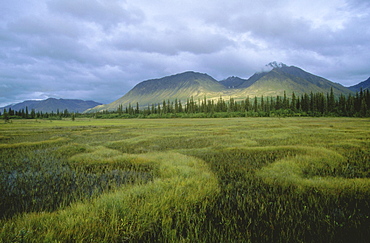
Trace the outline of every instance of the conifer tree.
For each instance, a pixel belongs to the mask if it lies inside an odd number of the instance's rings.
[[[293,93],[292,91],[292,99],[290,107],[291,110],[295,112],[297,109],[296,105],[297,107],[296,98],[294,91]]]
[[[261,98],[261,102],[259,103],[261,103],[260,107],[262,108],[260,108],[262,112],[263,111],[264,113],[265,109],[265,104],[264,99],[262,94]]]
[[[118,114],[121,115],[123,112],[123,106],[124,105],[120,104],[117,109]]]
[[[258,112],[258,103],[257,96],[255,96],[254,101],[254,105],[253,106],[254,112]]]
[[[36,114],[35,109],[32,109],[30,114],[31,118],[32,119],[36,118]]]
[[[174,112],[175,114],[179,112],[179,107],[177,99],[175,99],[175,105]]]
[[[332,86],[330,92],[330,93],[328,97],[327,103],[328,109],[329,112],[333,112],[334,111],[335,103],[335,98]]]
[[[271,105],[270,99],[272,98],[268,97],[267,96],[265,107],[265,112],[270,113],[271,109],[270,106],[271,108],[270,103]]]
[[[250,100],[248,95],[247,98],[245,100],[245,111],[249,111],[250,109]]]
[[[361,103],[360,112],[359,112],[361,117],[366,117],[368,112],[367,111],[367,106],[365,98],[362,98]]]
[[[170,102],[169,98],[167,101],[167,113],[173,113],[173,102]]]
[[[180,99],[178,104],[179,108],[179,112],[182,113],[183,112],[183,108],[181,102],[181,101]]]
[[[282,104],[281,99],[279,95],[278,94],[276,98],[275,109],[278,110],[282,108]]]
[[[289,103],[287,102],[289,102],[286,95],[286,91],[284,91],[284,94],[282,104],[282,108],[284,109],[288,109],[289,105]]]
[[[9,115],[6,109],[4,109],[3,114],[3,118],[6,124],[9,120]]]

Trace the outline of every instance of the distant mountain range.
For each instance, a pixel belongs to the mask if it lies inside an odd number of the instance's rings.
[[[208,99],[217,99],[221,96],[227,99],[232,96],[235,100],[255,97],[284,95],[284,91],[289,97],[293,92],[297,95],[313,92],[329,93],[332,88],[335,95],[346,94],[352,94],[357,90],[344,87],[340,84],[332,82],[324,78],[314,75],[294,66],[290,66],[280,63],[273,62],[268,65],[271,70],[263,72],[256,73],[248,79],[244,79],[233,76],[221,81],[217,81],[209,75],[190,71],[166,77],[144,81],[138,84],[126,94],[119,99],[109,104],[101,105],[88,110],[87,112],[97,112],[105,110],[115,110],[121,105],[124,107],[130,104],[134,106],[138,102],[140,106],[144,107],[153,104],[157,104],[166,100],[174,101],[175,99],[183,101],[191,97],[195,100],[207,98]]]
[[[228,77],[228,78],[221,81],[219,82],[225,87],[231,89],[239,87],[240,85],[246,81],[247,80],[238,77],[232,76],[230,77]]]
[[[347,87],[351,90],[355,92],[359,92],[361,89],[366,90],[366,89],[370,90],[370,76],[368,79],[364,81],[359,83],[359,84],[353,86]]]
[[[370,78],[356,85],[350,87],[346,87],[305,71],[300,68],[294,66],[290,66],[280,63],[273,62],[267,65],[268,71],[258,72],[247,79],[233,76],[221,81],[216,80],[207,74],[190,71],[161,78],[144,81],[138,84],[126,94],[117,100],[109,104],[103,104],[92,101],[86,101],[74,99],[59,99],[51,98],[41,101],[31,100],[16,104],[0,108],[0,112],[3,112],[4,108],[18,111],[24,109],[46,112],[61,112],[66,109],[70,112],[97,112],[107,110],[111,111],[116,110],[121,104],[124,108],[129,105],[136,106],[137,102],[141,107],[145,107],[155,104],[161,104],[163,100],[178,101],[184,102],[191,97],[196,101],[203,98],[217,100],[221,96],[225,99],[234,98],[236,101],[241,99],[265,96],[283,96],[285,91],[287,96],[291,96],[292,92],[298,95],[313,92],[328,93],[332,89],[335,95],[346,94],[353,94],[361,90],[370,89]]]
[[[80,113],[86,110],[102,104],[94,101],[85,101],[77,99],[61,99],[49,98],[45,100],[29,100],[16,104],[7,106],[0,108],[0,112],[3,113],[4,109],[10,110],[8,109],[10,108],[15,111],[19,111],[27,108],[30,113],[33,108],[36,112],[40,111],[45,112],[52,112],[52,111],[56,113],[58,111],[63,112],[66,108],[70,112],[76,112]]]

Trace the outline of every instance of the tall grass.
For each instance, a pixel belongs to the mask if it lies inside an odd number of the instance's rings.
[[[308,183],[294,174],[296,167],[289,167],[282,170],[276,175],[269,169],[270,177],[265,174],[265,169],[287,157],[291,157],[298,149],[278,148],[248,149],[226,149],[205,153],[193,154],[212,164],[212,169],[218,177],[221,188],[221,194],[217,201],[208,214],[213,216],[209,219],[213,226],[215,241],[223,237],[228,241],[259,242],[349,242],[355,239],[360,242],[366,242],[370,232],[369,209],[369,188],[366,183],[359,182],[356,186],[347,187],[342,184],[348,185],[359,179],[339,180],[334,180],[330,178],[321,178],[325,182],[318,185]],[[341,184],[337,185],[340,180]]]
[[[12,235],[19,238],[19,234],[25,227],[28,231],[22,235],[23,239],[35,242],[57,240],[66,241],[77,240],[101,242],[121,241],[138,239],[145,240],[173,240],[196,236],[190,232],[196,231],[201,223],[197,215],[204,213],[203,205],[214,197],[218,190],[216,179],[208,171],[205,164],[201,161],[184,155],[173,153],[139,155],[135,158],[155,163],[158,168],[158,177],[153,182],[145,184],[138,184],[117,188],[114,192],[106,193],[95,199],[82,203],[76,203],[65,209],[50,213],[41,213],[28,214],[14,218],[13,223],[6,223],[3,227],[2,237]]]
[[[39,123],[21,120],[0,126],[0,139],[1,221],[0,240],[6,242],[75,242],[276,242],[366,242],[370,236],[370,187],[369,183],[370,163],[370,123],[368,119],[326,118],[225,118],[221,119],[117,120],[96,120],[56,121]]]
[[[367,157],[357,158],[356,163],[350,164],[348,159],[336,152],[323,148],[299,147],[293,147],[292,151],[296,150],[298,153],[297,155],[288,157],[271,164],[263,168],[257,174],[265,179],[265,181],[273,183],[280,183],[284,185],[290,184],[298,186],[302,189],[306,189],[312,187],[318,190],[324,190],[327,192],[339,193],[342,191],[356,193],[358,192],[365,193],[369,191],[366,189],[370,187],[370,178],[365,177],[369,175],[368,166],[369,152],[367,151]],[[361,164],[361,167],[356,167],[357,171],[355,173],[353,166],[357,164]],[[342,177],[347,174],[346,178]]]

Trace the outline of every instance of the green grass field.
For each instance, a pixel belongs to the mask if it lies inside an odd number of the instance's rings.
[[[338,118],[225,118],[221,119],[121,119],[105,120],[85,119],[48,121],[44,120],[15,120],[11,123],[0,123],[0,242],[368,242],[370,235],[370,119]]]

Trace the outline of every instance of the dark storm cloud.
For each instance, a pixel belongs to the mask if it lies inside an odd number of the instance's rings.
[[[255,72],[261,71],[265,64],[275,60],[300,67],[308,71],[346,85],[355,84],[370,77],[370,46],[369,42],[370,36],[370,5],[368,0],[304,0],[300,1],[286,0],[281,1],[263,0],[259,1],[183,0],[179,1],[159,0],[68,0],[28,1],[14,0],[3,2],[0,11],[0,106],[29,99],[43,99],[49,97],[90,99],[106,103],[111,102],[123,95],[140,81],[190,70],[206,72],[219,80],[235,74],[246,79]]]

